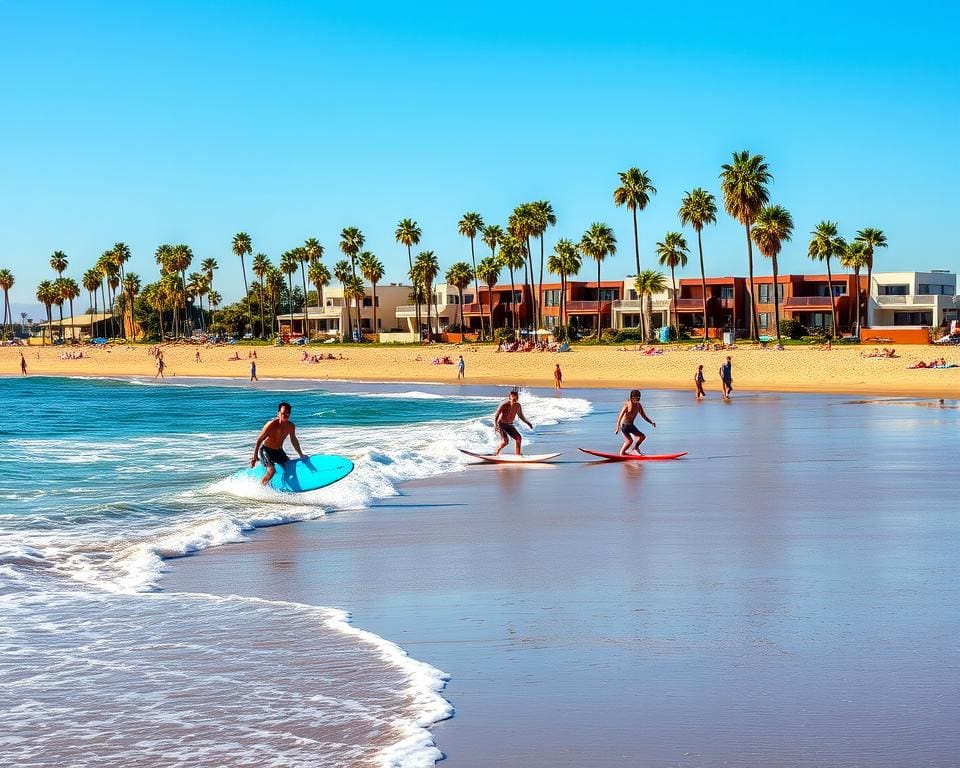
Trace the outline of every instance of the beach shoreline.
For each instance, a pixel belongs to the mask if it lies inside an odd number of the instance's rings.
[[[251,356],[255,352],[259,380],[354,381],[463,385],[510,385],[553,388],[554,365],[562,366],[564,386],[591,388],[639,388],[693,391],[693,377],[698,365],[704,364],[708,397],[719,397],[718,368],[729,353],[733,361],[734,391],[757,391],[954,398],[960,378],[960,368],[911,369],[912,364],[940,359],[960,367],[960,349],[922,345],[897,347],[895,357],[869,357],[873,347],[836,348],[827,350],[791,346],[782,351],[752,347],[704,351],[672,346],[655,355],[616,347],[575,347],[571,353],[537,352],[500,353],[492,346],[440,344],[420,347],[358,346],[290,347],[169,345],[161,345],[165,362],[165,380],[184,378],[250,380]],[[156,364],[149,345],[113,345],[105,347],[0,347],[0,375],[20,376],[20,352],[24,353],[29,375],[59,376],[156,377]],[[466,365],[465,379],[458,381],[456,360],[462,354]],[[303,361],[303,356],[333,355],[318,362]],[[80,353],[81,359],[62,359],[60,355]],[[452,363],[432,363],[446,358]]]

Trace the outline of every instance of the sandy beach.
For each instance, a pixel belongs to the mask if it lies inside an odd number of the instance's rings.
[[[732,357],[735,391],[771,391],[955,397],[960,381],[960,368],[910,369],[912,365],[942,358],[949,364],[960,365],[960,347],[898,346],[894,358],[868,357],[878,347],[836,347],[828,351],[810,347],[788,347],[782,351],[745,346],[728,351],[698,351],[685,346],[666,347],[662,353],[649,355],[635,350],[612,347],[574,346],[570,353],[503,353],[488,345],[435,345],[421,347],[355,346],[291,347],[200,346],[200,363],[196,359],[196,345],[162,345],[167,378],[191,376],[250,378],[250,354],[255,350],[259,379],[288,379],[401,381],[458,384],[456,364],[433,364],[433,359],[448,357],[455,363],[461,353],[465,361],[465,384],[513,384],[529,386],[552,386],[554,366],[560,364],[565,387],[633,387],[667,389],[690,389],[698,364],[704,364],[707,393],[719,391],[718,368],[728,353]],[[96,347],[0,347],[0,374],[18,375],[20,351],[26,356],[29,375],[155,376],[156,366],[148,345]],[[315,363],[302,361],[305,353],[311,356],[322,354],[335,356]],[[83,353],[81,359],[62,359],[61,355]]]

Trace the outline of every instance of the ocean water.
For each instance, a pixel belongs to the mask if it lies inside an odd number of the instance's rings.
[[[176,383],[134,379],[1,378],[0,401],[10,410],[0,428],[0,684],[5,692],[0,752],[9,764],[91,766],[95,765],[422,766],[439,759],[429,726],[453,714],[442,694],[447,675],[411,657],[390,641],[352,625],[347,614],[336,608],[251,598],[164,591],[165,560],[244,539],[257,527],[347,513],[401,492],[403,482],[461,472],[467,464],[458,447],[486,450],[495,445],[489,419],[500,397],[440,395],[408,386],[263,382],[256,389],[224,381],[180,380]],[[292,497],[231,476],[248,461],[254,439],[281,399],[291,401],[301,443],[306,453],[341,453],[355,460],[355,473],[333,487]],[[581,419],[592,409],[587,400],[522,395],[536,426]]]

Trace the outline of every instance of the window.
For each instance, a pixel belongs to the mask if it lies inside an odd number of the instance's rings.
[[[463,300],[465,304],[469,304],[474,303],[474,296],[468,293],[463,295]]]
[[[769,326],[769,321],[770,313],[763,312],[759,314],[759,327],[762,329],[767,329]]]
[[[926,311],[918,312],[894,312],[894,326],[900,326],[916,325],[925,326],[932,325],[932,312]]]
[[[905,284],[901,285],[883,285],[879,286],[879,295],[896,296],[904,296],[909,295],[909,286]]]
[[[847,294],[847,286],[844,284],[833,284],[833,293],[834,297],[843,296]]]
[[[774,303],[772,284],[760,284],[758,287],[758,303]],[[783,294],[784,284],[777,284],[777,298],[781,303],[783,300]]]
[[[546,329],[552,329],[558,324],[559,318],[554,315],[545,315],[543,318]]]
[[[628,288],[626,296],[629,301],[638,301],[638,294],[635,288]]]
[[[549,290],[545,290],[543,294],[544,300],[544,306],[559,306],[560,302],[560,289],[553,289]]]
[[[921,295],[953,295],[954,291],[953,286],[932,284],[918,284],[918,293]]]
[[[619,289],[613,288],[601,288],[599,291],[599,301],[615,301],[619,299]]]
[[[733,286],[723,286],[720,290],[720,299],[734,299],[734,290]]]

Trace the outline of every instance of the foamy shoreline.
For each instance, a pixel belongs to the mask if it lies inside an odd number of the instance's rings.
[[[420,347],[337,347],[255,347],[233,346],[200,347],[201,363],[194,358],[198,347],[189,345],[163,345],[166,378],[195,377],[250,380],[250,354],[255,351],[259,379],[338,380],[458,384],[456,364],[432,364],[433,358],[464,356],[466,367],[464,383],[552,387],[554,366],[561,365],[564,386],[597,388],[628,387],[689,390],[698,364],[704,366],[708,396],[718,396],[718,368],[728,354],[733,358],[734,390],[865,394],[903,396],[955,397],[960,379],[960,368],[910,369],[913,364],[942,358],[949,364],[960,365],[960,347],[897,346],[895,358],[864,357],[875,347],[837,347],[827,351],[809,347],[788,347],[782,351],[746,346],[728,351],[698,351],[683,347],[666,347],[662,354],[650,355],[614,347],[575,347],[571,353],[498,353],[493,346],[436,345]],[[99,347],[0,347],[0,375],[19,375],[20,351],[25,355],[29,375],[78,376],[155,377],[156,365],[147,345]],[[308,355],[333,354],[336,359],[314,363],[301,361],[305,351]],[[82,359],[60,359],[61,353],[83,351]],[[230,359],[235,352],[241,359]]]

